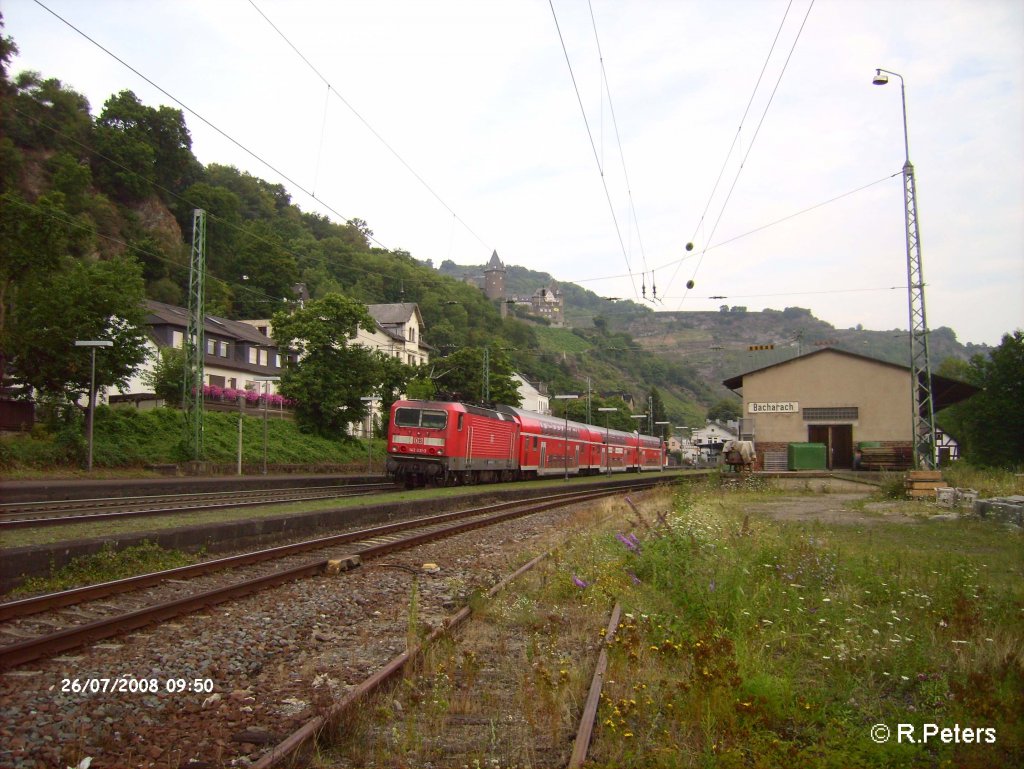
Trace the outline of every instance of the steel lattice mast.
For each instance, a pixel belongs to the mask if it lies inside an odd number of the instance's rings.
[[[916,186],[913,166],[908,158],[903,167],[906,230],[911,372],[913,399],[913,425],[915,465],[918,469],[933,468],[935,463],[934,405],[932,391],[928,336],[916,201]]]
[[[916,184],[913,165],[910,161],[906,109],[905,85],[902,75],[888,70],[877,69],[874,84],[883,85],[888,82],[887,74],[900,78],[905,148],[905,162],[903,168],[908,288],[913,447],[915,468],[921,469],[935,467],[935,439],[934,408],[924,292],[924,288],[916,198]]]
[[[183,401],[186,419],[186,439],[187,453],[192,459],[201,460],[203,455],[203,413],[204,409],[203,388],[205,381],[204,363],[205,357],[205,292],[204,288],[206,235],[206,211],[196,208],[193,212],[193,231],[189,279],[188,310],[187,328],[184,341],[185,357],[185,374],[183,386]]]

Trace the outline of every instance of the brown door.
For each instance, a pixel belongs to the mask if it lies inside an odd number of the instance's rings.
[[[808,425],[808,442],[823,443],[826,447],[826,462],[828,470],[837,468],[848,469],[852,467],[853,456],[852,425],[848,424],[838,424],[834,425]]]

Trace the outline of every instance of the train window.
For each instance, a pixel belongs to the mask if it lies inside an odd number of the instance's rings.
[[[445,429],[447,422],[447,415],[445,411],[437,410],[422,410],[422,427],[434,429]]]
[[[444,429],[447,423],[447,417],[446,412],[439,410],[431,410],[411,408],[398,408],[395,413],[395,424],[399,427],[422,427],[432,429]]]
[[[420,409],[406,408],[398,408],[395,413],[395,425],[401,427],[418,427],[420,422]]]
[[[457,428],[458,431],[462,431],[464,423],[464,414],[460,413],[458,417]]]

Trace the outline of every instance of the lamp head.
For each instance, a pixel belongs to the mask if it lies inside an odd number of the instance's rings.
[[[880,70],[876,70],[876,75],[872,81],[874,85],[884,85],[888,83],[889,79],[887,74],[883,74]]]

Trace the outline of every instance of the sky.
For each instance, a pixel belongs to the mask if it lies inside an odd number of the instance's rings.
[[[907,329],[909,320],[902,169],[906,157],[899,77],[880,87],[871,84],[877,67],[901,74],[905,82],[907,135],[917,183],[917,209],[928,326],[953,328],[961,342],[993,344],[1024,322],[1024,2],[1005,0],[347,0],[0,0],[6,31],[20,48],[10,70],[35,70],[86,95],[96,115],[108,97],[127,88],[148,105],[182,107],[199,161],[231,165],[289,189],[294,204],[337,220],[365,219],[379,244],[434,263],[484,264],[495,249],[504,263],[547,272],[606,297],[631,298],[659,311],[804,307],[839,328]]]

